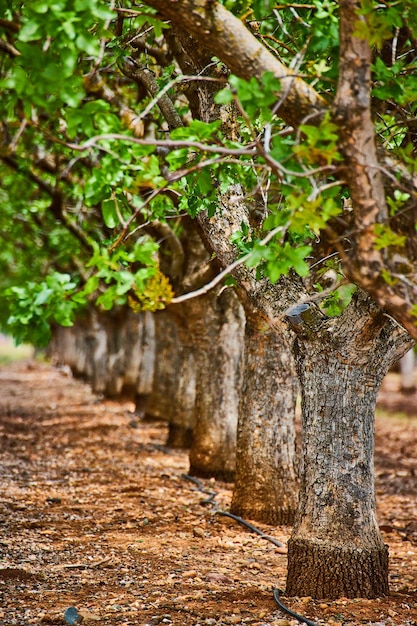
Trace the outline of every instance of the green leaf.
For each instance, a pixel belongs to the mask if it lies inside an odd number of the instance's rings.
[[[107,227],[112,229],[116,227],[120,222],[117,213],[116,205],[114,199],[108,199],[101,202],[102,213],[104,222]]]
[[[230,88],[227,87],[217,92],[214,99],[216,103],[221,105],[224,104],[229,104],[232,100],[233,102],[233,95],[230,89]]]
[[[376,250],[380,250],[389,246],[404,247],[407,237],[396,233],[386,224],[375,224],[374,229],[376,236],[374,246]]]
[[[213,190],[213,181],[210,175],[210,172],[206,169],[202,169],[197,176],[196,181],[196,186],[200,193],[204,195],[211,193]]]
[[[22,27],[19,32],[18,37],[20,41],[25,42],[33,41],[39,39],[40,35],[39,31],[40,23],[34,20],[28,20]]]
[[[94,38],[85,34],[86,33],[80,33],[76,38],[75,42],[78,49],[89,55],[96,55],[99,51],[100,46],[98,41]]]

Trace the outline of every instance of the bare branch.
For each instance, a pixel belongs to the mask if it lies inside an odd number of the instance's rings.
[[[4,51],[12,57],[15,57],[20,56],[20,52],[11,44],[3,39],[0,38],[0,50]]]
[[[77,144],[63,141],[57,138],[53,138],[53,140],[75,151],[85,151],[93,147],[100,142],[109,140],[122,141],[147,146],[158,146],[165,147],[172,150],[185,147],[194,148],[203,152],[215,153],[219,154],[237,156],[247,155],[252,156],[257,152],[255,146],[250,146],[236,149],[226,147],[219,145],[206,144],[197,141],[179,140],[138,139],[139,138],[117,133],[106,133],[92,137],[82,144]]]
[[[252,252],[249,252],[229,265],[217,275],[208,283],[202,287],[194,291],[175,297],[171,301],[171,303],[176,304],[189,300],[207,293],[222,281],[227,276],[232,273],[234,269],[246,263],[252,257]],[[265,238],[259,242],[261,245],[265,245],[276,235],[281,232],[284,233],[288,226],[279,226],[269,232]]]
[[[121,69],[125,75],[139,83],[143,84],[152,97],[157,97],[157,103],[168,124],[170,130],[183,126],[182,120],[178,114],[172,101],[166,93],[162,94],[152,72],[147,68],[141,68],[133,57],[126,57],[123,64],[121,64]]]

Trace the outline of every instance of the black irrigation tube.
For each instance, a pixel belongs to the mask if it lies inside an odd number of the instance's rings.
[[[300,622],[305,624],[308,626],[317,626],[316,623],[297,613],[293,611],[287,607],[283,604],[280,598],[279,591],[278,589],[274,589],[273,592],[274,599],[277,604],[282,611],[292,617],[296,619]]]
[[[228,517],[236,521],[261,537],[269,541],[278,547],[283,547],[283,544],[274,538],[264,533],[259,529],[239,516],[233,514],[218,508],[218,504],[215,500],[216,492],[204,488],[200,480],[187,474],[182,474],[182,478],[186,479],[196,485],[198,491],[209,496],[205,499],[200,501],[200,504],[205,505],[209,504],[213,506],[214,511],[216,514]],[[308,626],[317,626],[316,623],[286,607],[282,602],[280,596],[280,591],[277,589],[273,589],[273,596],[276,603],[282,612],[294,618],[301,623],[305,624]]]
[[[216,514],[228,517],[243,525],[262,538],[269,541],[278,547],[284,547],[283,544],[274,538],[264,533],[259,529],[239,516],[233,514],[218,508],[218,504],[215,500],[216,492],[210,491],[204,488],[199,480],[187,474],[182,474],[183,478],[195,484],[200,492],[210,495],[207,499],[202,500],[200,504],[204,505],[208,504],[212,505]]]

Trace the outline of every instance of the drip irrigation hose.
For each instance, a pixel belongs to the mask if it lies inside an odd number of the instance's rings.
[[[209,504],[213,506],[214,513],[220,515],[228,517],[236,521],[258,535],[262,538],[267,540],[278,547],[283,547],[283,544],[274,538],[264,533],[259,529],[239,516],[233,514],[219,509],[218,504],[215,499],[217,494],[214,491],[206,489],[203,485],[200,480],[187,474],[182,474],[182,478],[191,482],[196,485],[198,491],[209,496],[200,502],[201,505],[205,505]],[[317,626],[316,623],[293,611],[283,604],[280,597],[280,591],[277,589],[273,589],[273,596],[276,603],[282,612],[294,618],[301,623],[310,626]]]
[[[274,599],[280,609],[286,614],[294,618],[300,622],[305,624],[308,626],[317,626],[316,623],[299,614],[298,614],[287,607],[283,604],[280,598],[279,590],[274,588],[273,593]]]
[[[228,517],[246,527],[254,533],[260,536],[260,537],[269,541],[278,547],[284,547],[283,544],[276,539],[264,533],[259,529],[239,516],[233,514],[218,508],[218,504],[215,500],[216,492],[205,489],[199,480],[189,475],[183,474],[183,478],[195,484],[200,492],[210,495],[207,499],[200,501],[201,505],[211,504],[216,514]]]

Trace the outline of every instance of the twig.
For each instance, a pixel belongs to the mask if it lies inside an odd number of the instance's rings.
[[[252,256],[252,252],[249,252],[232,263],[223,270],[212,280],[201,288],[183,295],[175,297],[171,300],[171,303],[176,304],[186,301],[205,294],[218,284],[237,267],[245,263]],[[279,226],[269,232],[265,238],[258,243],[261,245],[266,245],[277,233],[286,231],[286,226]]]
[[[183,140],[170,140],[142,139],[118,133],[106,133],[92,137],[80,145],[63,141],[57,138],[53,138],[53,140],[73,150],[83,152],[93,147],[100,141],[114,140],[123,141],[140,145],[149,146],[159,146],[168,148],[173,150],[185,147],[194,148],[206,152],[217,153],[227,155],[248,155],[253,156],[256,152],[255,146],[244,148],[235,149],[217,145],[205,144],[199,141]]]
[[[51,568],[52,570],[71,569],[89,569],[98,567],[110,561],[112,557],[107,557],[98,561],[89,563],[83,562],[53,565]]]

